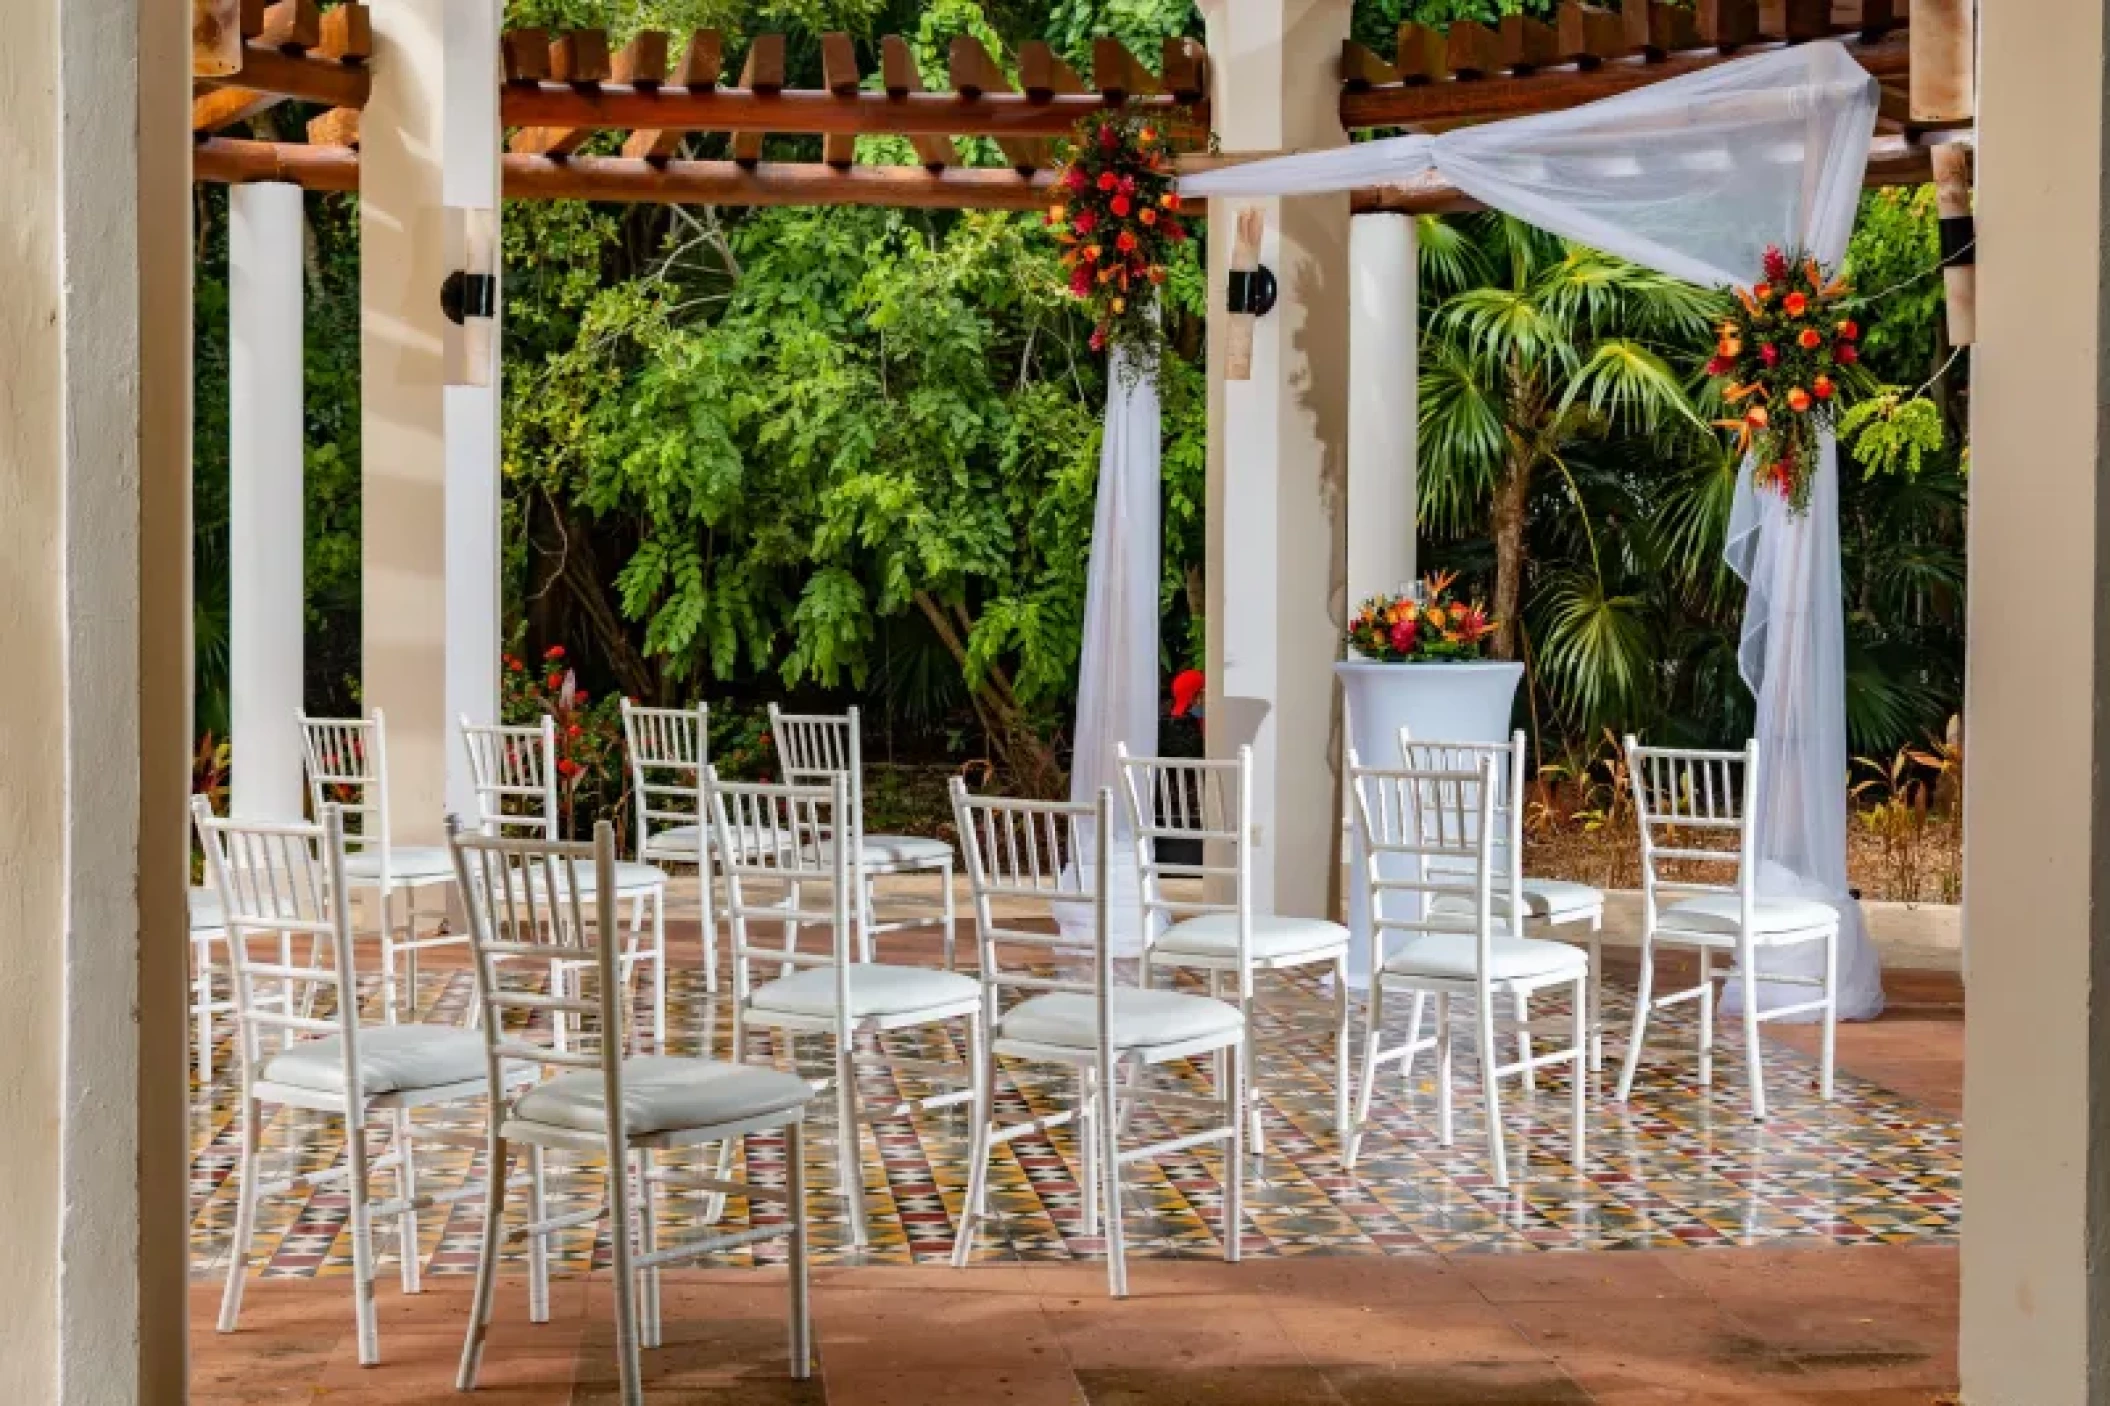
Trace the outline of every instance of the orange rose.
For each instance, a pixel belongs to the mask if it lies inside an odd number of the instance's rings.
[[[1811,402],[1810,394],[1801,387],[1791,387],[1787,394],[1787,398],[1790,408],[1798,412],[1803,412],[1807,410]]]
[[[1754,406],[1746,412],[1745,419],[1746,424],[1755,429],[1764,429],[1768,423],[1768,415],[1766,409],[1762,406]]]
[[[1820,375],[1814,379],[1812,387],[1813,392],[1818,399],[1830,399],[1834,392],[1834,384],[1828,376]]]
[[[1794,291],[1787,294],[1783,301],[1784,310],[1791,316],[1800,316],[1807,310],[1807,298],[1801,291]]]
[[[1163,208],[1170,210],[1178,210],[1180,206],[1180,197],[1176,191],[1168,191],[1160,198],[1160,203]]]
[[[1806,349],[1813,349],[1819,346],[1823,340],[1820,334],[1814,329],[1805,329],[1798,337],[1799,345]]]
[[[1141,223],[1147,226],[1154,225],[1157,219],[1157,212],[1153,209],[1147,207],[1140,211],[1138,217]]]

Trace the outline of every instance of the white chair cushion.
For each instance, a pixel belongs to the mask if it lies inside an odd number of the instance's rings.
[[[628,1135],[644,1135],[737,1123],[804,1106],[813,1096],[813,1086],[801,1076],[773,1069],[692,1058],[654,1055],[626,1058],[621,1066],[624,1127]],[[512,1104],[513,1119],[592,1133],[606,1132],[605,1080],[598,1070],[565,1073],[536,1086]]]
[[[1702,895],[1673,903],[1658,911],[1658,928],[1736,936],[1741,922],[1740,899],[1731,895]],[[1755,937],[1792,932],[1818,932],[1838,925],[1837,911],[1827,904],[1810,899],[1761,897],[1756,900],[1753,915]]]
[[[1572,919],[1603,908],[1604,898],[1601,891],[1580,883],[1555,879],[1538,879],[1527,877],[1522,880],[1522,896],[1528,917],[1551,921]],[[1455,894],[1444,894],[1433,898],[1431,911],[1439,913],[1470,913],[1473,905],[1471,900]]]
[[[851,1019],[884,1018],[979,1001],[980,982],[964,974],[929,968],[881,964],[853,964],[847,969]],[[836,970],[832,967],[811,967],[755,988],[750,1000],[754,1009],[817,1017],[831,1017],[836,1011]]]
[[[1255,915],[1252,920],[1250,952],[1254,959],[1275,960],[1306,954],[1326,954],[1347,944],[1350,935],[1344,926],[1326,920],[1272,915]],[[1237,944],[1237,915],[1216,912],[1187,919],[1170,926],[1152,946],[1153,955],[1182,956],[1235,959]]]
[[[665,872],[649,864],[630,861],[618,861],[614,867],[615,884],[619,894],[664,887],[668,880]],[[597,872],[592,864],[580,864],[577,869],[581,893],[593,893],[597,887]]]
[[[391,883],[453,880],[455,873],[451,853],[444,847],[392,846],[388,853]],[[381,850],[376,847],[347,853],[345,869],[347,878],[353,881],[377,882],[381,876]]]
[[[1477,943],[1474,933],[1407,933],[1387,937],[1385,971],[1397,975],[1470,982],[1478,978]],[[1490,942],[1488,979],[1500,982],[1579,975],[1587,971],[1588,957],[1585,949],[1556,941],[1495,935]]]
[[[694,863],[698,852],[699,833],[706,837],[713,850],[718,847],[714,828],[702,830],[695,824],[679,824],[655,833],[646,843],[643,850],[647,858],[680,862]],[[743,828],[735,830],[737,842],[745,848],[753,848],[762,831]]]
[[[1207,997],[1153,989],[1122,987],[1109,992],[1113,1047],[1118,1050],[1183,1044],[1216,1036],[1234,1038],[1242,1028],[1242,1018],[1234,1005]],[[1090,1049],[1097,1040],[1097,1003],[1093,994],[1060,991],[1029,998],[1002,1016],[998,1028],[1003,1039],[1070,1049]]]
[[[482,1032],[438,1025],[409,1024],[362,1027],[357,1038],[362,1090],[367,1096],[403,1092],[485,1079],[487,1072],[485,1042]],[[268,1082],[325,1092],[346,1092],[341,1036],[330,1036],[302,1042],[271,1057],[261,1075]]]
[[[934,867],[954,857],[952,847],[944,841],[919,836],[868,834],[863,837],[861,853],[865,865],[928,865]],[[824,841],[815,848],[820,862],[832,860],[833,848],[832,841]]]
[[[189,890],[189,918],[190,928],[193,933],[220,930],[224,928],[224,912],[217,890],[209,887],[194,887]]]

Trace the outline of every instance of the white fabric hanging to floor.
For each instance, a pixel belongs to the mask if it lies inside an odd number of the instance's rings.
[[[1484,203],[1558,234],[1693,282],[1713,286],[1750,285],[1768,245],[1804,250],[1835,266],[1846,251],[1876,117],[1878,83],[1835,42],[1815,42],[1737,60],[1576,108],[1423,136],[1411,135],[1219,169],[1181,180],[1183,196],[1257,197],[1415,184],[1436,176]],[[1884,1002],[1878,961],[1846,879],[1846,757],[1843,618],[1837,519],[1836,450],[1827,436],[1810,510],[1800,517],[1741,477],[1724,557],[1750,587],[1739,655],[1743,675],[1757,697],[1756,732],[1763,760],[1758,844],[1761,893],[1823,898],[1841,911],[1839,1015],[1850,1020],[1879,1014]],[[1822,956],[1814,946],[1768,953],[1761,970],[1815,972]],[[1787,988],[1761,997],[1768,1006],[1799,998]],[[1734,1010],[1742,995],[1731,986],[1725,1001]]]

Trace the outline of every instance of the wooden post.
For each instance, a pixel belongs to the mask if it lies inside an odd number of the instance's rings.
[[[223,77],[240,72],[243,61],[243,43],[240,25],[240,6],[237,0],[192,0],[192,76],[197,77]]]
[[[1939,217],[1942,223],[1946,310],[1949,341],[1956,347],[1972,346],[1976,337],[1976,254],[1972,210],[1972,149],[1963,142],[1948,142],[1933,146],[1932,157]]]
[[[1976,110],[1975,79],[1976,43],[1974,0],[1915,0],[1908,29],[1910,54],[1910,114],[1914,121],[1929,123],[1962,121],[1973,118]]]

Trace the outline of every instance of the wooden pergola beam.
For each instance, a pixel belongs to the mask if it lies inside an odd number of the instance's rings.
[[[824,83],[829,91],[839,97],[853,96],[861,89],[862,77],[853,37],[843,31],[822,34],[821,45]],[[835,134],[823,138],[823,161],[829,165],[844,169],[855,164],[855,135]]]
[[[225,86],[216,88],[193,98],[192,127],[193,133],[210,133],[235,125],[283,103],[286,99],[276,94],[260,92],[244,87]]]
[[[893,91],[894,68],[888,67],[889,90],[842,97],[826,90],[784,89],[775,93],[749,88],[702,90],[671,85],[652,92],[613,82],[588,91],[552,83],[509,83],[501,96],[501,121],[508,126],[554,126],[629,130],[714,131],[759,135],[769,133],[929,136],[1053,137],[1068,136],[1079,119],[1109,105],[1101,94],[1056,94],[1038,101],[1029,94],[985,93],[976,98],[908,89]],[[1171,97],[1151,96],[1129,100],[1137,112],[1169,111],[1176,105]]]
[[[1729,59],[1715,49],[1670,53],[1656,63],[1625,58],[1590,68],[1546,69],[1525,76],[1474,81],[1408,83],[1344,92],[1341,99],[1342,124],[1351,129],[1418,126],[1424,123],[1490,119],[1568,108],[1717,65]],[[1908,41],[1890,36],[1872,44],[1848,43],[1849,53],[1878,79],[1901,77],[1909,71]],[[1454,67],[1459,49],[1453,40]]]
[[[687,90],[707,92],[715,89],[722,71],[722,38],[716,30],[699,30],[693,34],[675,78],[676,84]],[[679,131],[646,128],[633,131],[625,141],[622,154],[627,158],[663,161],[671,158],[678,149],[683,134]]]
[[[357,192],[359,185],[359,155],[354,149],[209,137],[197,143],[193,152],[193,180],[232,184],[260,181],[292,182],[308,190],[324,192]]]
[[[752,100],[766,105],[774,103],[783,91],[787,67],[785,38],[780,34],[760,34],[752,39],[745,57],[739,86]],[[759,163],[764,137],[769,128],[764,126],[733,130],[732,150],[735,161],[751,167]],[[826,92],[825,96],[829,102],[846,101]]]
[[[966,98],[978,98],[986,94],[1010,94],[1016,91],[1008,75],[977,38],[962,34],[952,40],[949,52],[949,74],[953,89]],[[1047,164],[1050,152],[1049,141],[999,136],[996,143],[1015,171],[1032,172]]]
[[[288,54],[275,47],[252,40],[245,45],[241,69],[227,78],[199,80],[202,89],[232,86],[330,107],[365,107],[372,78],[363,64],[310,54]]]
[[[882,38],[882,85],[885,98],[889,105],[910,103],[924,94],[924,83],[916,57],[903,38],[897,35],[889,35]],[[958,147],[949,134],[909,133],[909,139],[920,161],[927,169],[936,170],[959,163]]]

